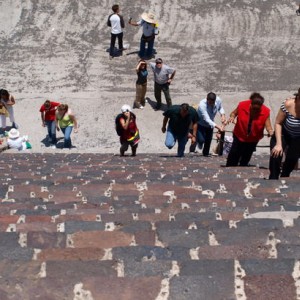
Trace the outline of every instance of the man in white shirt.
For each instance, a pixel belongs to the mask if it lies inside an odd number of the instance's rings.
[[[218,98],[214,92],[210,92],[205,99],[201,100],[198,107],[198,114],[199,118],[197,135],[197,139],[198,145],[201,150],[203,146],[203,157],[204,156],[208,156],[213,135],[214,128],[217,128],[220,132],[224,131],[224,127],[226,122],[225,112],[222,105],[222,101],[219,97]],[[219,111],[221,117],[221,121],[222,125],[219,125],[214,122],[214,118]],[[204,148],[203,145],[204,143]]]
[[[111,27],[111,33],[110,54],[110,59],[113,58],[114,54],[115,41],[118,39],[119,51],[121,51],[125,50],[123,47],[123,30],[121,29],[125,28],[125,25],[123,17],[119,14],[120,10],[119,5],[116,4],[112,6],[112,9],[114,13],[112,14],[108,17],[107,26]]]

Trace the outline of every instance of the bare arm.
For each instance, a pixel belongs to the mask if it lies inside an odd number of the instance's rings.
[[[282,140],[282,124],[284,121],[286,117],[285,113],[280,109],[277,115],[275,122],[275,130],[276,144],[274,148],[272,150],[271,155],[274,157],[282,156],[283,155]]]
[[[131,114],[130,112],[125,112],[126,119],[124,118],[120,118],[120,121],[121,125],[124,130],[127,130],[128,127],[130,122]]]
[[[164,134],[166,132],[166,128],[168,121],[169,118],[165,116],[164,116],[162,128],[161,129]]]
[[[78,130],[78,124],[76,119],[74,115],[72,114],[69,115],[69,116],[71,120],[74,124],[74,132],[76,133]]]
[[[230,116],[228,120],[227,119],[227,124],[232,123],[234,123],[234,121],[238,114],[238,108],[235,109],[235,110],[230,113]]]
[[[45,119],[44,112],[41,112],[42,126],[45,127]]]
[[[133,26],[139,26],[139,24],[137,24],[137,22],[131,20],[131,18],[130,18],[128,23]]]
[[[269,137],[273,135],[274,131],[272,127],[270,117],[268,117],[265,123],[265,129],[267,130],[268,134]]]
[[[173,79],[176,73],[176,70],[174,70],[174,71],[169,78],[167,82],[170,83],[171,83],[171,82]]]

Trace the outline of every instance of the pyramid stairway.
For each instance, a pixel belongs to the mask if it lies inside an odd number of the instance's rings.
[[[224,168],[224,157],[188,156],[181,158],[157,154],[141,154],[136,157],[120,157],[107,154],[23,154],[1,153],[0,204],[0,299],[73,299],[78,300],[109,299],[218,299],[300,299],[300,221],[299,214],[300,198],[299,171],[293,173],[291,178],[275,181],[264,180],[268,175],[268,156],[255,156],[251,162],[254,166],[245,168]]]

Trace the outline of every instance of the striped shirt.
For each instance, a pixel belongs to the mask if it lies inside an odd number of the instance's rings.
[[[286,118],[284,122],[283,123],[283,127],[290,136],[293,137],[297,138],[300,137],[300,118],[297,118],[295,117],[286,109],[285,102],[283,102],[280,108],[286,114]]]

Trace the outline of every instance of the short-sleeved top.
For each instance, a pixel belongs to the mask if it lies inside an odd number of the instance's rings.
[[[45,121],[54,121],[55,119],[55,115],[57,106],[58,106],[61,104],[57,102],[52,102],[51,100],[50,104],[50,108],[48,109],[46,109],[44,104],[41,106],[40,111],[41,112],[45,112]]]
[[[250,133],[249,130],[250,112],[251,100],[247,100],[239,103],[237,109],[237,122],[234,128],[233,133],[238,139],[239,141],[243,142],[254,143],[259,141],[263,136],[265,125],[266,120],[270,117],[270,109],[263,104],[259,113],[252,121]]]
[[[147,69],[140,69],[137,73],[138,78],[136,82],[136,84],[143,84],[147,83],[147,79],[148,73]]]
[[[8,138],[7,143],[8,147],[11,149],[23,150],[23,142],[25,142],[25,138],[23,137],[19,137],[15,139],[12,139]]]
[[[68,111],[63,117],[59,117],[57,114],[57,117],[56,117],[59,122],[59,125],[61,128],[72,127],[74,126],[74,122],[72,120],[70,116],[71,112],[72,111]]]
[[[188,134],[190,127],[191,123],[194,124],[198,122],[198,116],[197,112],[194,108],[190,106],[188,111],[188,115],[183,118],[180,114],[181,106],[179,105],[173,105],[173,106],[163,113],[163,115],[169,119],[168,127],[172,132],[175,135],[182,137]]]
[[[198,108],[199,124],[200,125],[205,127],[209,127],[213,128],[217,125],[214,121],[214,119],[218,111],[221,115],[226,113],[225,112],[222,105],[222,100],[218,97],[217,96],[214,106],[211,106],[207,104],[207,100],[206,98],[200,101]]]
[[[137,22],[138,25],[142,26],[143,30],[143,35],[147,37],[149,37],[155,34],[155,24],[148,23],[142,19]]]
[[[118,34],[122,33],[122,28],[126,27],[125,26],[124,20],[122,16],[114,13],[115,14],[111,14],[108,18],[107,25],[111,27],[111,33],[114,34]]]
[[[173,74],[175,70],[175,69],[168,66],[169,65],[162,64],[162,66],[161,68],[157,68],[155,63],[152,63],[151,61],[150,66],[153,71],[154,75],[154,81],[159,84],[166,84],[169,79],[169,75]]]
[[[285,100],[281,105],[280,109],[285,113],[286,117],[283,123],[283,127],[284,129],[291,137],[298,138],[300,137],[300,118],[297,118],[295,117],[291,114],[289,112],[286,108],[285,104]]]

